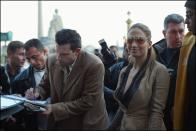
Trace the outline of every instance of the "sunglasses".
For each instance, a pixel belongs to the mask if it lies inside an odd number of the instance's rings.
[[[127,42],[128,44],[132,44],[134,41],[138,44],[141,45],[145,43],[148,39],[144,37],[131,37],[129,38],[128,38]]]

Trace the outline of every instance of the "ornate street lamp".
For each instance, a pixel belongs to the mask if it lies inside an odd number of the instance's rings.
[[[130,16],[131,12],[129,11],[127,12],[128,18],[126,22],[127,24],[127,33],[132,23],[132,19],[131,21]]]

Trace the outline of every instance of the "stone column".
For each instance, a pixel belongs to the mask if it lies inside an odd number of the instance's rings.
[[[38,38],[42,37],[43,35],[43,30],[42,17],[42,1],[38,1]]]

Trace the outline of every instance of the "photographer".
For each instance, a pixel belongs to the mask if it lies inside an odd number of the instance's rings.
[[[101,47],[101,53],[103,57],[103,59],[102,60],[105,67],[105,69],[107,69],[117,62],[117,60],[114,53],[110,51],[110,50],[107,45],[107,44],[104,39],[101,39],[99,42],[99,43]]]
[[[110,47],[110,49],[108,48],[106,43],[104,40],[100,40],[99,42],[102,48],[101,52],[103,56],[103,59],[107,61],[104,61],[105,69],[104,86],[104,96],[106,104],[106,108],[109,116],[110,122],[111,122],[116,113],[116,112],[118,108],[118,103],[114,100],[113,95],[114,90],[115,90],[117,85],[118,79],[119,74],[122,68],[126,66],[128,63],[128,54],[126,44],[124,44],[124,48],[123,55],[124,53],[123,57],[121,61],[118,61],[118,60],[114,53],[113,54]]]

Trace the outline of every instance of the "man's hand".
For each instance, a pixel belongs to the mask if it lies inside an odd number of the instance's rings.
[[[52,108],[50,104],[48,105],[46,105],[48,106],[44,108],[47,109],[40,114],[45,115],[47,116],[51,114],[52,112]]]
[[[34,100],[38,98],[39,96],[38,90],[34,88],[29,88],[31,89],[27,89],[26,93],[25,91],[25,96],[27,99]]]
[[[16,118],[12,116],[8,116],[10,117],[6,118],[6,122],[16,123]]]

